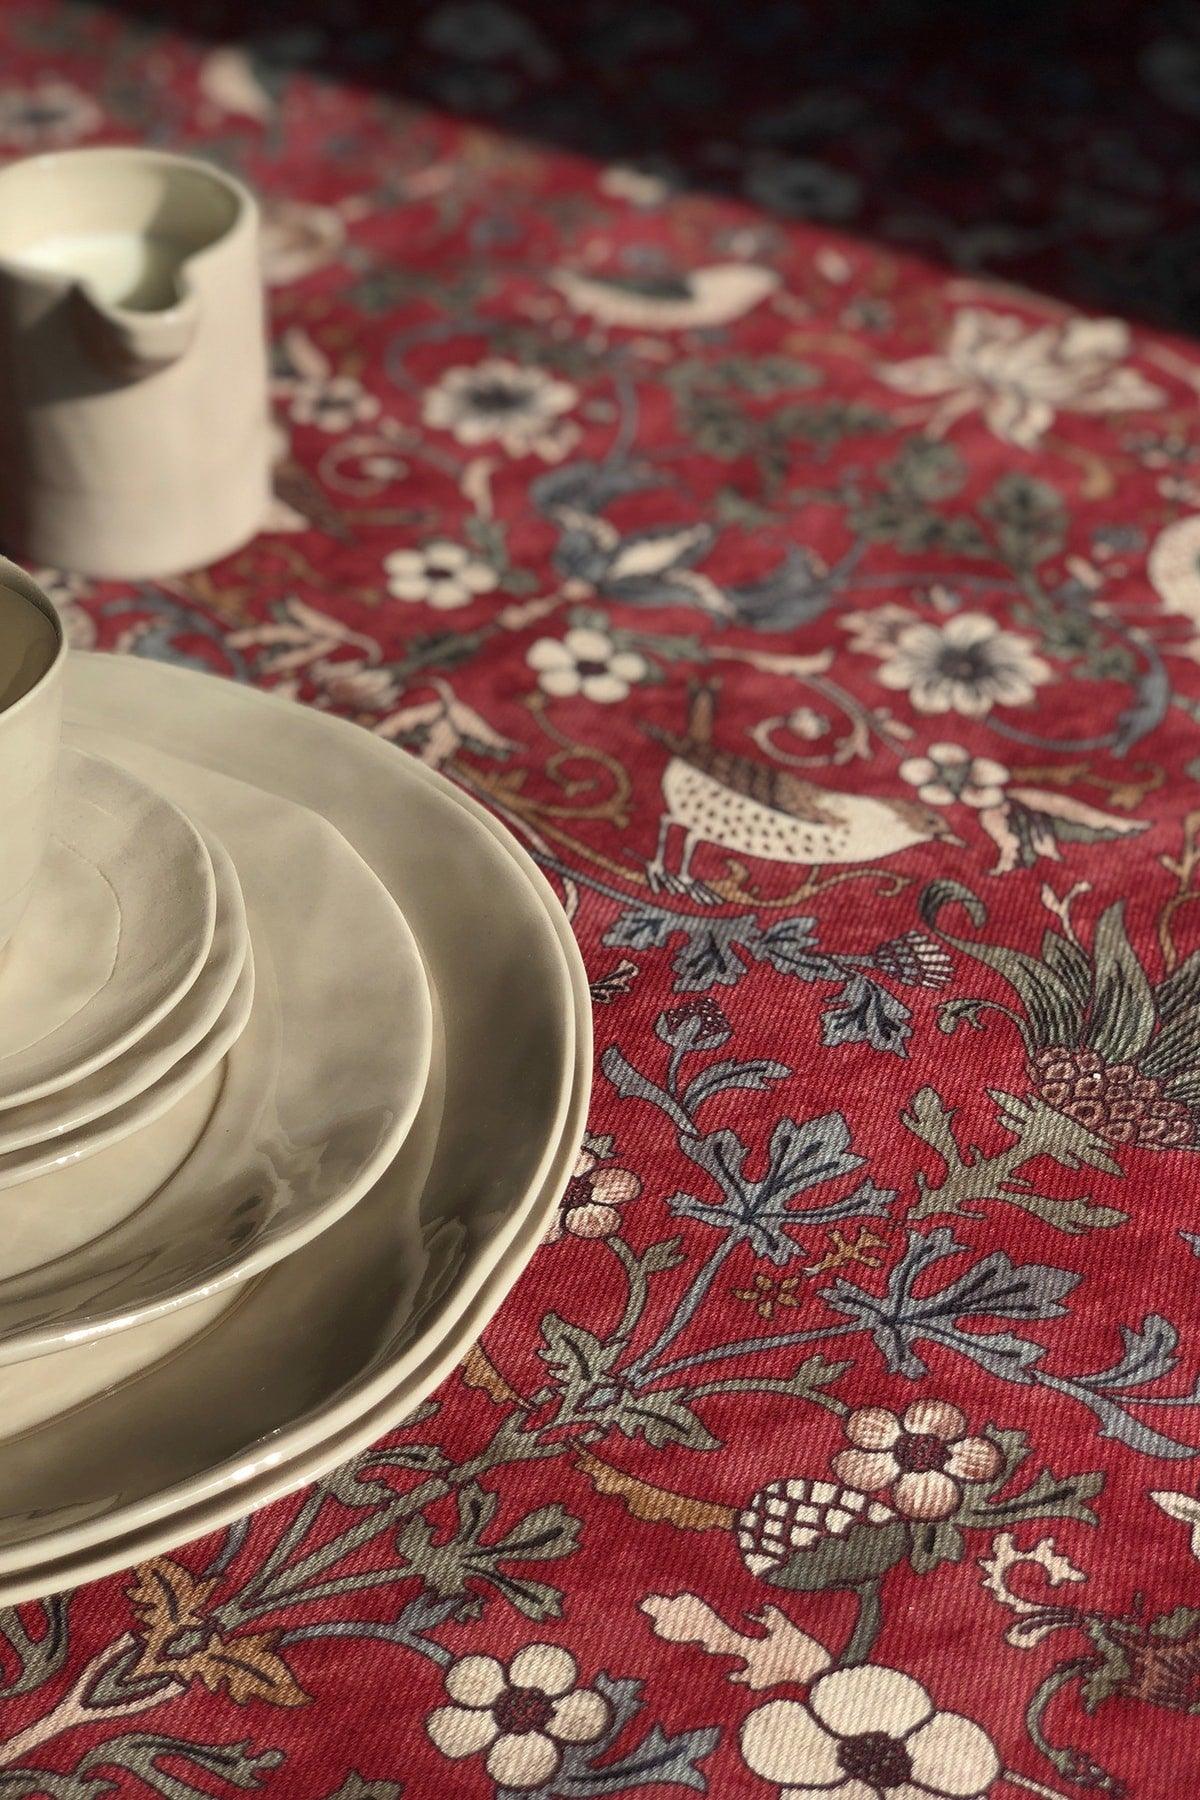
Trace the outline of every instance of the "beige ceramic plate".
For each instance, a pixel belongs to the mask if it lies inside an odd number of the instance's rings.
[[[135,1138],[120,1166],[127,1189],[114,1191],[97,1157],[53,1171],[57,1202],[44,1208],[49,1230],[62,1212],[90,1230],[77,1247],[0,1281],[0,1365],[143,1323],[250,1277],[328,1226],[354,1203],[391,1159],[416,1115],[429,1067],[432,1037],[431,1002],[419,952],[404,919],[383,884],[333,827],[310,810],[233,780],[159,756],[152,776],[225,844],[239,872],[253,945],[253,1007],[227,1059],[219,1099],[198,1139],[170,1179],[150,1195],[129,1160],[137,1154]],[[129,1106],[148,1121],[187,1090],[187,1057]],[[99,1120],[96,1136],[113,1132],[109,1119]],[[245,1000],[241,981],[229,1006]],[[130,744],[130,761],[147,760]],[[14,1193],[28,1204],[30,1187]]]
[[[0,1156],[0,1191],[35,1188],[43,1175],[72,1173],[79,1165],[152,1123],[216,1068],[242,1034],[251,1015],[255,991],[255,965],[248,947],[232,992],[209,1031],[190,1050],[172,1062],[164,1076],[130,1100],[86,1124],[48,1140],[31,1144]],[[64,1204],[83,1217],[93,1205],[91,1171],[79,1175]],[[3,1343],[7,1323],[0,1286],[0,1363],[4,1360]]]
[[[504,829],[434,774],[364,732],[286,703],[173,669],[81,656],[73,668],[69,710],[76,719],[113,719],[135,733],[322,807],[371,861],[413,923],[441,1002],[445,1086],[435,1082],[412,1135],[372,1192],[320,1240],[271,1270],[199,1339],[121,1388],[6,1444],[0,1460],[0,1565],[5,1599],[84,1579],[238,1515],[246,1505],[308,1480],[404,1415],[463,1353],[531,1255],[571,1170],[582,1126],[590,1069],[590,1026],[586,984],[569,929],[548,886]]]
[[[160,1023],[127,1050],[81,1080],[40,1099],[0,1112],[0,1188],[27,1176],[12,1159],[19,1173],[9,1178],[9,1152],[39,1147],[33,1162],[45,1166],[57,1160],[83,1126],[93,1126],[95,1151],[107,1140],[95,1121],[107,1123],[120,1108],[115,1135],[140,1126],[166,1108],[183,1088],[180,1082],[197,1080],[222,1056],[245,1022],[252,988],[252,960],[244,1005],[229,1014],[233,1032],[222,1037],[216,1028],[249,961],[249,937],[244,901],[233,861],[218,841],[209,834],[204,839],[212,862],[217,894],[216,923],[208,958],[194,983]],[[139,1099],[170,1073],[176,1075],[175,1092],[127,1114],[127,1103]],[[192,1051],[205,1052],[182,1068]]]
[[[50,847],[24,916],[0,968],[0,1109],[21,1105],[81,1080],[152,1030],[193,984],[208,957],[216,920],[215,878],[206,846],[193,824],[165,799],[121,769],[65,748],[60,761],[57,812]]]
[[[155,1521],[56,1558],[35,1562],[7,1575],[0,1557],[0,1605],[11,1605],[96,1580],[219,1529],[328,1474],[400,1425],[451,1372],[490,1322],[536,1251],[569,1181],[587,1119],[591,1080],[591,1021],[589,988],[564,916],[552,898],[564,949],[573,959],[577,1038],[574,1085],[560,1146],[541,1191],[514,1215],[512,1235],[460,1315],[447,1321],[447,1332],[425,1359],[341,1427],[319,1437],[315,1429],[299,1451],[277,1460],[260,1453],[243,1481]],[[160,1354],[171,1355],[176,1343],[163,1342]],[[178,1338],[179,1314],[171,1322]],[[206,1316],[201,1329],[212,1327]],[[0,1403],[7,1399],[0,1384]]]

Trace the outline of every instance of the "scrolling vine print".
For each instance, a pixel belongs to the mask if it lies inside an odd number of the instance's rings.
[[[559,888],[586,954],[596,1003],[598,1071],[589,1133],[546,1244],[478,1347],[419,1415],[316,1488],[114,1579],[0,1614],[0,1793],[21,1797],[276,1795],[285,1800],[569,1800],[689,1792],[736,1800],[1173,1800],[1200,1780],[1200,351],[1136,320],[1186,310],[1185,136],[1200,106],[1200,54],[1185,22],[1146,7],[1139,56],[1059,67],[1057,40],[901,56],[887,108],[887,58],[815,32],[789,60],[777,34],[809,31],[807,9],[617,6],[562,10],[481,0],[254,25],[213,4],[192,39],[150,13],[22,1],[1,21],[0,151],[138,137],[199,149],[234,167],[265,196],[279,443],[274,512],[247,551],[171,584],[126,587],[44,572],[79,644],[198,665],[346,715],[449,774],[509,823]],[[717,130],[724,53],[755,63],[764,98],[738,130]],[[986,228],[968,174],[986,163],[1015,209]],[[646,107],[666,155],[619,148]],[[994,92],[1030,93],[1018,131]],[[1104,317],[1050,296],[1089,287]]]

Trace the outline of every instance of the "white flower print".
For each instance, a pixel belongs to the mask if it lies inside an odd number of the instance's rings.
[[[461,545],[448,540],[437,540],[417,549],[403,549],[391,552],[384,561],[389,591],[394,597],[413,602],[424,602],[439,610],[454,610],[465,606],[478,596],[493,591],[497,585],[497,573],[493,567]]]
[[[70,83],[50,78],[26,90],[14,88],[0,91],[0,140],[30,148],[71,143],[97,130],[104,121],[100,109],[88,95]]]
[[[1016,316],[965,308],[956,314],[944,351],[881,367],[880,378],[896,391],[915,396],[944,396],[930,427],[942,431],[969,412],[981,410],[987,427],[1000,439],[1027,450],[1036,448],[1060,410],[1094,414],[1154,407],[1166,401],[1163,393],[1134,369],[1120,366],[1131,345],[1128,325],[1116,319],[1079,319],[1032,328]]]
[[[490,358],[480,363],[447,369],[424,397],[423,420],[430,427],[450,431],[458,441],[471,446],[494,440],[512,457],[536,453],[551,461],[563,455],[573,439],[563,433],[564,417],[579,399],[576,388],[535,368],[523,367],[503,358]]]
[[[568,631],[562,641],[550,638],[539,639],[528,650],[526,661],[537,673],[540,688],[554,697],[569,697],[580,694],[589,701],[612,703],[626,699],[632,685],[642,680],[649,670],[644,658],[636,652],[618,650],[612,639],[603,632],[592,628],[578,627]]]
[[[343,432],[353,425],[375,418],[380,410],[380,401],[365,389],[354,375],[335,373],[329,357],[301,328],[291,327],[284,334],[278,351],[283,370],[274,383],[277,391],[289,397],[293,419],[331,433]]]
[[[977,810],[1001,805],[1004,797],[1003,790],[1010,773],[1006,766],[986,757],[973,757],[965,747],[952,743],[939,743],[930,746],[926,755],[907,759],[900,766],[900,777],[917,789],[920,798],[931,805],[949,805],[957,800]]]
[[[889,1501],[903,1517],[934,1521],[948,1517],[958,1509],[963,1485],[993,1479],[1004,1463],[998,1446],[990,1438],[968,1434],[966,1418],[957,1407],[940,1400],[921,1400],[911,1403],[900,1416],[883,1407],[863,1407],[851,1413],[844,1428],[851,1447],[834,1456],[832,1467],[839,1480],[862,1492],[876,1493],[887,1488]]]
[[[996,704],[1012,707],[1027,704],[1034,698],[1034,687],[1051,679],[1051,670],[1025,639],[1002,629],[988,616],[976,613],[959,613],[939,625],[917,622],[901,628],[880,670],[879,680],[890,689],[907,691],[914,709],[926,715],[954,711],[973,720],[984,717]]]
[[[870,610],[846,613],[839,618],[839,624],[849,635],[848,648],[856,653],[881,656],[894,647],[902,631],[911,624],[918,622],[917,615],[907,608],[890,602]]]
[[[586,1148],[579,1154],[555,1219],[546,1234],[546,1243],[556,1242],[565,1234],[587,1239],[609,1237],[616,1232],[621,1222],[619,1207],[641,1194],[641,1181],[632,1172],[603,1161]]]
[[[355,377],[344,375],[304,377],[292,386],[291,414],[298,423],[312,425],[326,432],[334,433],[344,431],[354,424],[374,418],[381,408],[378,399],[366,391]]]
[[[596,1690],[576,1686],[578,1671],[574,1658],[563,1648],[537,1642],[519,1651],[505,1667],[494,1657],[476,1654],[457,1659],[446,1672],[445,1687],[451,1703],[435,1710],[426,1719],[426,1729],[435,1746],[448,1758],[456,1759],[484,1752],[487,1773],[498,1785],[516,1789],[539,1788],[552,1779],[561,1764],[563,1745],[592,1743],[602,1736],[610,1721],[609,1703]]]
[[[750,1770],[781,1787],[786,1800],[965,1800],[984,1800],[1002,1766],[989,1736],[978,1724],[961,1715],[937,1711],[923,1685],[901,1671],[869,1664],[829,1672],[816,1679],[805,1702],[776,1699],[749,1713],[740,1730],[741,1752]]]

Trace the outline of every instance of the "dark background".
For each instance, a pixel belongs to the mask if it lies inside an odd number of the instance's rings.
[[[1065,6],[1060,0],[1021,0],[1001,8],[907,0],[866,6],[793,4],[782,0],[585,0],[555,4],[468,0],[386,7],[364,0],[249,5],[220,0],[122,0],[129,25],[169,24],[215,42],[241,41],[267,84],[326,75],[376,89],[400,103],[468,116],[500,131],[546,140],[607,161],[644,161],[675,183],[741,193],[756,207],[819,221],[971,271],[983,271],[1085,304],[1192,333],[1200,318],[1200,8],[1174,0]]]

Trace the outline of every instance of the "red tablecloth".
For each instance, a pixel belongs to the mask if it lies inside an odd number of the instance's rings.
[[[1076,62],[1054,38],[1055,8],[1014,9],[1029,46],[939,43],[977,30],[958,9],[914,8],[923,62],[833,43],[789,9],[584,8],[575,20],[455,0],[396,24],[264,22],[238,47],[232,9],[192,40],[134,13],[10,6],[3,19],[0,149],[140,137],[205,148],[264,194],[281,442],[276,515],[248,550],[178,581],[127,587],[48,575],[78,644],[185,661],[355,717],[484,797],[531,847],[567,900],[594,984],[598,1064],[589,1135],[555,1233],[468,1361],[419,1419],[322,1488],[124,1576],[2,1617],[2,1794],[222,1796],[257,1788],[296,1800],[705,1792],[718,1796],[1181,1796],[1200,1779],[1200,1421],[1195,1394],[1200,1330],[1200,670],[1200,355],[1140,319],[1176,317],[1189,289],[1199,52],[1171,26],[1147,25],[1136,58],[1093,30]],[[731,123],[721,105],[725,50],[759,58],[767,99]],[[658,123],[678,156],[637,161]],[[1103,296],[1115,317],[1074,310],[1061,296]]]

